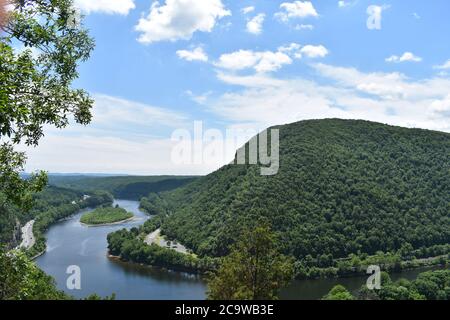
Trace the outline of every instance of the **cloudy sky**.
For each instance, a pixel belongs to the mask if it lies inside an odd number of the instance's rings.
[[[149,174],[205,174],[217,168],[220,164],[175,164],[171,159],[174,143],[171,139],[172,133],[179,128],[193,131],[195,121],[203,121],[204,129],[217,129],[225,133],[227,128],[252,128],[259,130],[271,125],[288,123],[306,119],[332,118],[362,119],[409,127],[423,128],[450,132],[450,44],[448,40],[450,3],[446,0],[385,0],[375,1],[353,0],[344,1],[324,0],[302,1],[250,0],[160,0],[74,0],[86,17],[85,23],[98,44],[91,59],[80,67],[80,78],[74,85],[87,90],[95,97],[94,121],[87,127],[73,125],[62,131],[50,128],[38,149],[29,150],[28,171],[43,169],[52,172],[79,172]]]

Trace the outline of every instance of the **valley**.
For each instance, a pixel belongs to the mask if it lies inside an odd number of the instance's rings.
[[[79,263],[84,273],[85,288],[79,292],[65,292],[79,298],[94,293],[106,296],[116,293],[118,299],[204,299],[207,294],[203,275],[216,269],[218,264],[243,229],[262,223],[270,224],[276,233],[278,250],[294,258],[295,281],[280,294],[285,299],[320,299],[336,284],[346,284],[350,290],[358,290],[367,278],[366,271],[368,265],[379,265],[395,279],[402,277],[413,279],[420,271],[444,267],[448,262],[450,242],[448,195],[448,155],[450,151],[450,135],[426,131],[405,129],[357,121],[324,120],[302,122],[282,127],[281,165],[279,174],[272,177],[261,177],[256,166],[230,164],[205,177],[134,177],[50,176],[50,187],[36,197],[36,207],[23,220],[23,246],[42,269],[56,279],[59,289],[66,291],[64,261]],[[125,199],[113,201],[113,195],[125,195]],[[174,290],[169,285],[173,280],[181,291]],[[401,156],[389,150],[403,148]],[[188,296],[183,295],[184,290],[196,292]],[[359,134],[361,140],[346,139]],[[434,148],[434,141],[439,142],[439,148]]]

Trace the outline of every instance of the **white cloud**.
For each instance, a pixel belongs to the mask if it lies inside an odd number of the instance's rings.
[[[436,100],[432,102],[430,108],[434,115],[438,118],[441,116],[448,117],[450,121],[450,95],[449,93],[446,97],[440,100]]]
[[[95,101],[93,111],[93,125],[98,125],[102,127],[108,126],[112,128],[117,127],[134,127],[147,130],[151,127],[176,127],[182,125],[188,117],[181,114],[164,108],[158,107],[107,95],[99,94],[94,94]]]
[[[296,43],[295,43],[288,44],[290,45],[280,47],[277,49],[281,52],[286,53],[292,56],[297,59],[303,58],[302,57],[301,48],[302,48],[300,44]]]
[[[109,14],[116,14],[127,15],[131,10],[135,9],[135,5],[134,0],[75,0],[74,5],[84,12],[88,14],[96,12],[104,13]]]
[[[285,2],[280,5],[280,9],[284,11],[277,12],[274,16],[284,22],[286,22],[293,18],[297,18],[316,17],[319,15],[318,14],[312,3],[309,1],[296,1],[292,2]]]
[[[211,91],[198,95],[194,94],[191,90],[187,90],[186,92],[185,90],[185,94],[190,97],[193,101],[199,104],[205,104],[208,98],[212,93]]]
[[[305,45],[300,51],[301,53],[310,58],[314,58],[325,57],[329,53],[327,49],[322,45],[317,46],[311,45]]]
[[[326,56],[328,54],[328,50],[322,45],[317,46],[311,45],[307,45],[303,47],[297,43],[292,43],[285,46],[281,46],[275,51],[263,51],[241,50],[226,54],[222,54],[215,63],[216,66],[228,70],[236,71],[253,68],[256,72],[261,73],[277,71],[285,65],[292,64],[293,60],[291,59],[301,59],[303,55],[304,55],[310,58],[317,58]]]
[[[276,52],[266,51],[261,53],[260,52],[261,57],[258,64],[255,66],[255,70],[262,73],[275,71],[279,69],[284,65],[292,63],[292,59],[287,55],[281,52]]]
[[[206,62],[208,61],[208,57],[206,53],[204,51],[202,47],[198,47],[192,50],[178,50],[176,53],[180,59],[183,59],[189,61],[199,61]]]
[[[340,8],[344,8],[353,6],[357,4],[358,0],[353,0],[355,1],[338,1],[338,7]]]
[[[297,30],[313,30],[314,28],[314,26],[310,24],[300,24],[296,25],[294,29]]]
[[[260,58],[258,54],[250,50],[241,50],[226,54],[222,54],[219,59],[215,64],[217,66],[225,69],[236,70],[240,70],[248,68],[254,67]]]
[[[262,127],[309,119],[333,118],[356,119],[361,119],[409,127],[417,127],[435,130],[450,131],[450,79],[436,78],[417,80],[410,80],[404,75],[397,73],[365,73],[353,68],[338,67],[324,64],[311,65],[319,76],[316,81],[307,80],[301,77],[286,79],[281,79],[274,76],[256,74],[251,76],[239,76],[234,74],[218,73],[218,79],[227,83],[242,86],[241,90],[234,90],[209,100],[212,110],[224,118],[237,123],[253,123]],[[325,80],[326,85],[321,83],[321,79]]]
[[[218,167],[207,165],[190,165],[182,166],[171,163],[171,151],[175,143],[169,138],[173,130],[190,126],[190,121],[184,114],[166,109],[107,95],[94,94],[93,122],[87,126],[71,124],[62,131],[52,127],[45,128],[46,136],[42,139],[38,148],[21,146],[22,150],[27,152],[28,158],[27,168],[28,172],[40,169],[52,172],[111,173],[146,174],[207,174]]]
[[[414,12],[413,15],[413,17],[417,19],[418,20],[422,19],[421,18],[421,17],[418,13]]]
[[[280,51],[276,52],[269,51],[257,52],[250,50],[240,50],[238,51],[221,55],[219,59],[215,64],[217,66],[224,69],[233,70],[242,70],[250,68],[254,68],[255,71],[260,73],[276,71],[286,64],[292,64],[292,59],[288,55]]]
[[[219,19],[231,15],[230,11],[226,10],[221,0],[166,0],[164,5],[160,5],[158,2],[154,2],[151,7],[149,14],[141,18],[136,26],[136,30],[141,33],[138,39],[138,41],[144,44],[148,44],[160,41],[166,41],[187,40],[191,39],[194,33],[198,31],[203,32],[211,32]]]
[[[448,60],[443,64],[441,65],[434,66],[435,69],[444,70],[450,70],[450,59]]]
[[[216,170],[226,163],[177,164],[173,162],[171,154],[177,143],[169,138],[153,138],[142,141],[133,141],[116,137],[99,137],[95,135],[88,134],[73,136],[63,136],[56,134],[50,134],[42,139],[38,148],[24,148],[28,156],[26,169],[28,173],[37,170],[45,170],[50,172],[67,173],[91,173],[153,175],[204,175]],[[194,155],[199,153],[193,148]]]
[[[326,56],[330,53],[329,52],[323,45],[314,46],[316,45],[307,45],[302,47],[300,44],[294,43],[289,44],[291,45],[280,47],[278,50],[282,52],[287,53],[298,59],[302,58],[304,56],[303,55],[309,58],[321,58]]]
[[[422,60],[422,58],[414,55],[413,53],[409,52],[405,52],[404,54],[400,56],[394,55],[386,59],[385,58],[386,62],[392,62],[396,63],[407,62],[421,62]]]
[[[255,7],[253,6],[247,6],[249,7],[245,7],[241,9],[241,12],[244,14],[248,14],[255,11]]]
[[[266,15],[262,13],[260,14],[259,14],[247,22],[246,28],[247,32],[257,35],[262,33],[262,28],[265,18]]]

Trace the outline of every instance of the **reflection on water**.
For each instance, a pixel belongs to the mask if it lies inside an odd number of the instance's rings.
[[[140,276],[151,277],[158,280],[168,282],[176,282],[183,281],[188,282],[197,283],[203,279],[198,275],[191,274],[171,271],[158,268],[151,267],[143,265],[124,262],[116,258],[109,258],[111,264],[122,270],[126,274],[132,276]]]
[[[281,298],[288,300],[315,300],[320,299],[324,296],[336,285],[340,284],[346,287],[351,292],[354,294],[365,284],[369,276],[362,276],[346,278],[330,279],[306,280],[299,280],[295,281],[287,288],[282,293]],[[397,273],[390,274],[391,279],[395,281],[402,279],[412,280],[416,279],[418,274],[426,271],[439,269],[441,267],[430,267],[428,268],[423,268],[412,270],[407,270]]]

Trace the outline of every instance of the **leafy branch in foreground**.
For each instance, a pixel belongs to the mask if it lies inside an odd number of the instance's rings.
[[[5,193],[10,201],[22,207],[28,207],[31,199],[30,194],[42,189],[46,182],[46,175],[42,172],[25,181],[21,179],[19,172],[23,170],[26,159],[25,154],[15,151],[14,145],[23,144],[36,147],[44,134],[43,129],[44,125],[52,125],[58,128],[65,128],[69,123],[69,116],[72,115],[77,123],[87,125],[91,120],[91,109],[93,101],[85,91],[71,88],[72,82],[78,77],[77,68],[78,64],[88,59],[94,47],[94,42],[83,27],[71,0],[12,0],[14,10],[8,14],[8,20],[3,28],[4,34],[0,36],[0,120],[0,192]]]
[[[23,252],[17,251],[13,251],[7,252],[0,248],[0,270],[3,270],[0,274],[0,300],[54,300],[69,299],[70,297],[55,288],[55,284],[53,279],[38,268],[34,263],[29,260]]]
[[[34,193],[43,189],[47,183],[46,173],[40,172],[24,180],[21,174],[25,167],[26,155],[16,150],[17,145],[37,146],[44,133],[44,126],[66,127],[69,123],[69,116],[74,118],[76,123],[87,125],[91,120],[91,110],[93,101],[85,91],[72,88],[72,82],[78,77],[77,68],[79,63],[88,59],[94,47],[94,42],[78,18],[72,0],[10,0],[13,10],[9,10],[7,21],[1,26],[0,45],[0,215],[8,215],[8,205],[14,205],[26,210],[30,209]],[[55,288],[54,281],[35,265],[21,252],[6,252],[0,247],[0,299],[64,299],[68,297]],[[4,1],[0,1],[1,8],[4,12]]]

